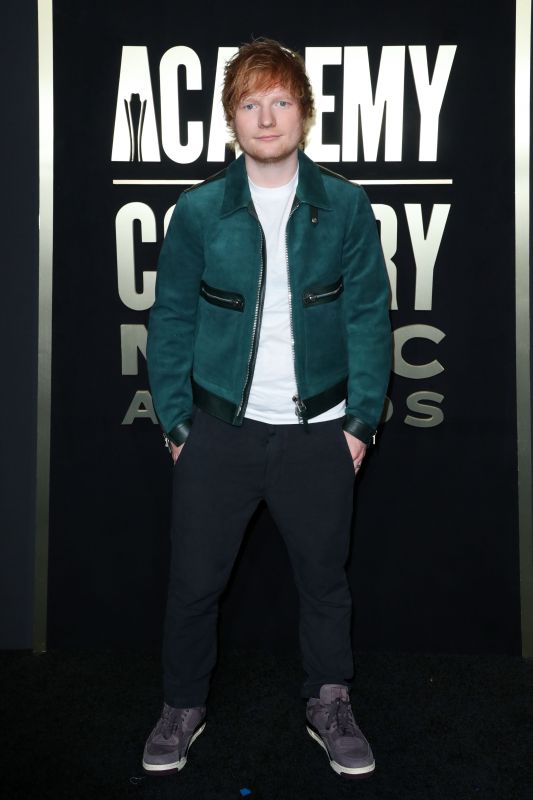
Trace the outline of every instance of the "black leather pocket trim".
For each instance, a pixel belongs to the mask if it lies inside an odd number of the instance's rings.
[[[342,293],[344,288],[342,275],[335,283],[324,285],[314,285],[305,290],[303,296],[303,302],[304,306],[311,306],[331,302],[337,300]]]
[[[244,310],[245,302],[243,295],[237,293],[225,291],[211,286],[202,280],[200,287],[200,294],[207,302],[227,309],[241,312]]]

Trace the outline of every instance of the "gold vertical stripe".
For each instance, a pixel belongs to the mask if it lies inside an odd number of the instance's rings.
[[[36,505],[34,595],[33,652],[44,652],[46,648],[47,619],[49,521],[50,447],[52,314],[53,236],[53,41],[52,0],[38,0],[39,125],[39,285],[38,312],[38,375]]]
[[[533,657],[533,552],[532,497],[530,353],[530,285],[529,281],[530,173],[530,80],[531,58],[531,0],[517,0],[516,5],[515,120],[515,236],[516,258],[516,355],[517,403],[518,481],[518,490],[522,655],[529,658]]]

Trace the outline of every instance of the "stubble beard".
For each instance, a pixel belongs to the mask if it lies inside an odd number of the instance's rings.
[[[236,133],[235,134],[236,142],[244,154],[255,161],[263,165],[278,164],[290,158],[299,148],[299,144],[292,149],[286,148],[276,155],[263,156],[260,152],[255,152],[249,148],[243,146]]]

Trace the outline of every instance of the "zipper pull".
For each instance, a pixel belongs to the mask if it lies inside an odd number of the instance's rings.
[[[306,406],[305,405],[298,395],[293,395],[292,400],[295,404],[295,413],[297,416],[300,423],[307,425],[307,420],[303,416],[306,410]]]
[[[372,436],[372,443],[375,447],[376,443],[376,434],[375,432]]]

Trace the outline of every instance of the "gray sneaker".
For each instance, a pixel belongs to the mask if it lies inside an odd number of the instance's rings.
[[[147,739],[143,755],[143,768],[150,772],[156,772],[160,774],[179,771],[185,766],[189,747],[204,730],[206,711],[205,707],[200,707],[184,709],[171,707],[165,703],[163,709],[161,717]]]
[[[342,685],[324,684],[320,691],[320,699],[314,698],[309,699],[306,713],[308,734],[322,746],[328,755],[332,769],[340,775],[353,776],[366,776],[375,770],[375,762],[370,745],[354,720],[347,687]]]

